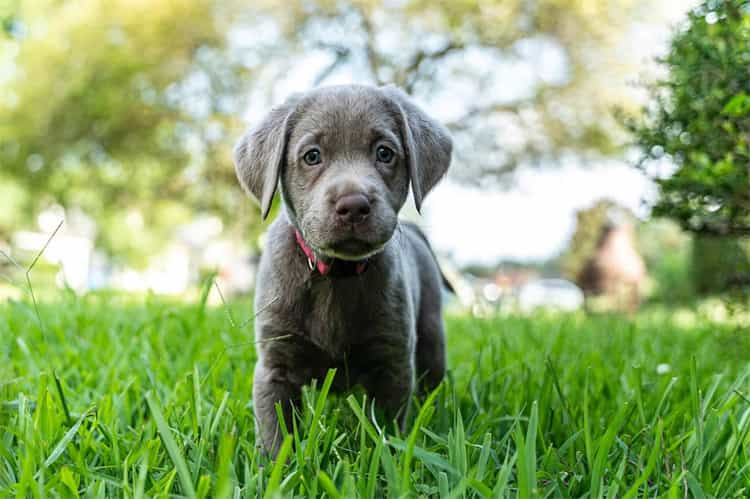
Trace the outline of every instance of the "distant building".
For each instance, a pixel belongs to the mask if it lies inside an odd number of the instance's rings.
[[[602,296],[607,297],[615,308],[633,311],[639,306],[643,287],[647,274],[643,259],[636,248],[634,226],[627,217],[620,213],[609,214],[607,221],[603,227],[595,250],[592,256],[588,259],[580,273],[577,281],[587,297],[596,296]]]
[[[66,212],[59,206],[40,213],[37,230],[19,231],[13,234],[11,244],[6,245],[0,241],[0,250],[12,257],[20,255],[23,262],[32,261],[37,254],[43,261],[60,266],[55,279],[58,286],[66,286],[78,292],[100,289],[117,289],[129,291],[151,291],[161,294],[183,294],[199,285],[205,276],[215,271],[216,283],[227,297],[250,292],[254,285],[258,260],[244,241],[223,237],[221,221],[213,217],[196,217],[191,223],[177,227],[173,238],[166,242],[162,251],[150,257],[146,268],[138,269],[125,265],[115,265],[109,257],[95,246],[96,225],[92,219],[77,211]],[[11,262],[0,255],[0,269]]]

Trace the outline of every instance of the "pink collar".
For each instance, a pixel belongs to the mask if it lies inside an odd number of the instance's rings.
[[[311,271],[317,269],[318,273],[323,276],[329,275],[338,276],[359,275],[366,271],[368,267],[368,260],[357,261],[353,262],[337,259],[332,259],[327,262],[318,256],[310,246],[305,241],[300,231],[295,228],[295,237],[298,245],[307,259],[308,265]],[[337,272],[331,273],[335,263]]]

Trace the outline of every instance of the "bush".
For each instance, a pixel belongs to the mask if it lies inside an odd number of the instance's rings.
[[[693,280],[698,293],[705,294],[745,285],[750,274],[750,239],[707,237],[698,236],[694,239],[692,265]]]
[[[647,293],[649,300],[672,304],[689,302],[694,296],[695,292],[693,283],[691,279],[691,261],[692,239],[689,233],[685,232],[674,222],[668,219],[661,218],[651,220],[639,225],[637,237],[638,245],[644,259],[650,275],[650,285]]]
[[[750,235],[750,48],[750,0],[709,0],[690,12],[684,28],[676,33],[667,56],[661,61],[668,70],[668,75],[652,87],[652,101],[640,121],[631,121],[629,125],[643,151],[642,166],[666,156],[677,166],[672,176],[656,178],[661,196],[654,208],[654,215],[672,218],[685,229],[696,234],[693,269],[696,289],[700,292],[722,292],[729,286],[750,282],[750,256],[739,239]]]

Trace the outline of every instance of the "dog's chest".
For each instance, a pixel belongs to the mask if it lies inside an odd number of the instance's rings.
[[[358,282],[354,278],[340,281],[327,279],[312,284],[308,292],[304,323],[304,329],[313,343],[337,360],[342,360],[353,348],[357,348],[371,340],[377,341],[377,337],[383,334],[399,334],[398,329],[404,329],[403,334],[406,338],[408,325],[399,319],[397,300],[392,290],[374,279],[367,283]]]

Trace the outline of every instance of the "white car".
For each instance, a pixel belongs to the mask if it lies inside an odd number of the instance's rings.
[[[584,295],[580,288],[573,283],[563,279],[539,279],[523,285],[518,292],[518,304],[520,309],[526,311],[532,310],[536,308],[549,308],[569,311],[576,310],[582,307],[584,303]]]

